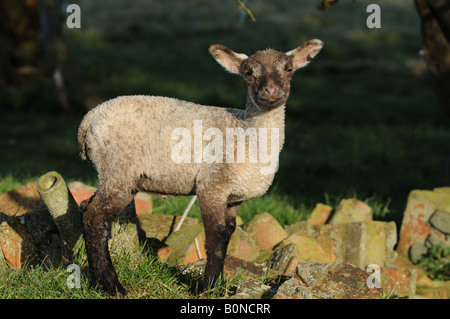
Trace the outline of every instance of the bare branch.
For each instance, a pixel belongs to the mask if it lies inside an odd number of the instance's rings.
[[[239,9],[240,10],[244,10],[249,16],[254,23],[256,20],[253,14],[249,8],[240,0],[235,0],[238,5],[240,6]]]

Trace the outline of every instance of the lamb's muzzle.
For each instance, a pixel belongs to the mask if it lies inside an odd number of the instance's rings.
[[[320,40],[310,40],[288,53],[279,52],[272,49],[257,52],[251,56],[237,53],[222,45],[212,45],[209,50],[212,56],[229,72],[241,75],[247,83],[248,93],[245,110],[205,106],[165,97],[143,96],[125,96],[107,101],[87,113],[80,126],[78,136],[82,158],[90,161],[98,172],[99,186],[97,193],[88,202],[84,203],[83,230],[90,268],[100,287],[109,293],[124,295],[125,291],[119,282],[108,251],[108,238],[112,223],[120,211],[130,202],[138,190],[160,195],[197,195],[205,230],[207,259],[205,274],[205,288],[215,283],[223,271],[224,260],[230,238],[235,228],[235,217],[240,204],[245,200],[263,195],[272,183],[275,171],[264,171],[268,164],[263,159],[270,155],[278,155],[284,143],[284,128],[285,106],[290,90],[290,80],[296,70],[307,65],[320,50],[323,44]],[[228,137],[227,131],[243,132],[244,136],[232,136],[232,145],[237,145],[235,154],[225,148]],[[256,157],[251,151],[267,141],[266,154],[260,150]],[[177,144],[182,137],[190,140],[185,146]],[[174,160],[174,152],[179,152],[183,157]],[[278,132],[274,136],[260,132]],[[203,141],[212,141],[203,148]],[[173,139],[175,131],[182,134]],[[254,131],[258,134],[256,139],[252,138]],[[200,134],[201,139],[195,139],[195,134]],[[198,156],[198,145],[203,152]],[[201,121],[201,130],[195,125]]]

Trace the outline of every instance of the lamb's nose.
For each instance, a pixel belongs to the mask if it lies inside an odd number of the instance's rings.
[[[266,85],[265,90],[270,96],[272,96],[278,93],[278,88],[275,86],[267,86]]]

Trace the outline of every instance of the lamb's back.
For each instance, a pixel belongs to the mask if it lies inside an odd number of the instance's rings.
[[[105,179],[118,174],[129,177],[135,181],[140,176],[147,177],[140,181],[142,187],[149,191],[154,188],[163,193],[190,193],[195,183],[195,179],[203,163],[195,163],[193,156],[189,163],[175,163],[172,153],[173,148],[180,140],[172,137],[174,130],[179,129],[187,130],[193,143],[194,131],[194,121],[201,121],[202,131],[210,127],[222,128],[239,126],[242,114],[240,110],[233,110],[210,106],[206,106],[165,97],[145,96],[124,96],[107,101],[88,112],[80,126],[79,135],[80,145],[82,149],[82,157],[88,157],[98,171],[100,180]],[[192,151],[195,146],[191,143]],[[174,175],[177,180],[174,184]]]

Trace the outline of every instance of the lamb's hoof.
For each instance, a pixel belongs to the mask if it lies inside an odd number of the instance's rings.
[[[115,296],[116,296],[121,299],[127,299],[128,295],[127,291],[123,288],[123,286],[119,284],[118,288],[117,286],[116,288],[116,292]]]
[[[203,281],[203,291],[207,291],[212,290],[218,285],[219,280],[219,276],[207,277],[205,276],[204,280]]]
[[[128,295],[127,291],[126,291],[120,283],[118,283],[114,285],[108,285],[108,287],[105,285],[99,284],[99,288],[107,293],[108,295],[117,297],[121,299],[126,299]]]

